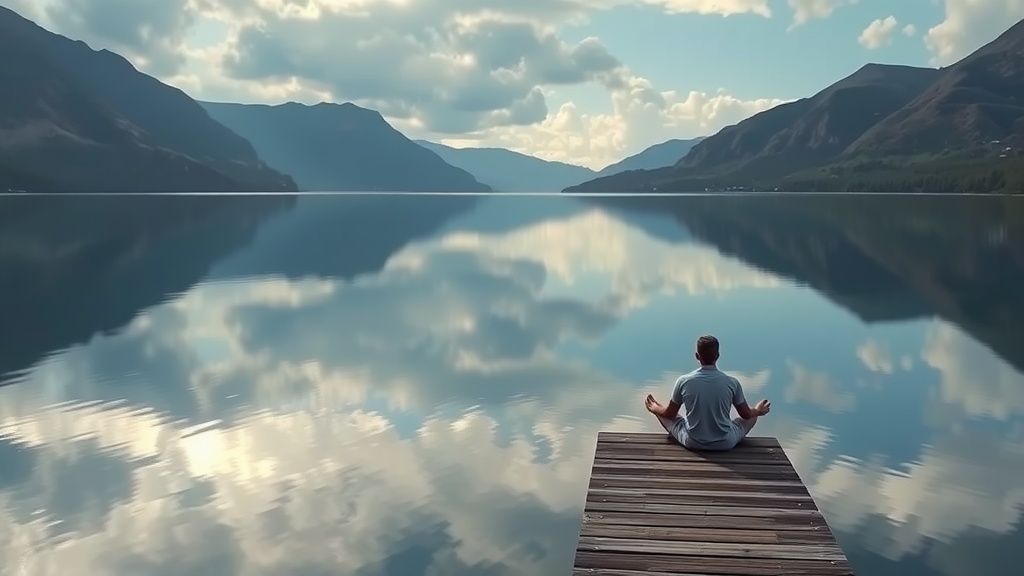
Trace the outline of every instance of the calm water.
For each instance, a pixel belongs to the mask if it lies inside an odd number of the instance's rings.
[[[0,198],[0,467],[0,574],[61,576],[566,575],[571,566],[597,430],[660,431],[642,407],[646,392],[665,397],[675,376],[692,368],[692,340],[709,331],[723,340],[722,367],[743,379],[750,398],[772,398],[773,410],[754,433],[779,437],[860,575],[1007,576],[1024,556],[1024,199],[859,197],[759,197],[598,199],[559,197],[322,197]]]

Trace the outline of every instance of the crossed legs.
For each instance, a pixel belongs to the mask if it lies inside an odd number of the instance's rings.
[[[674,437],[676,436],[676,428],[678,424],[682,421],[682,416],[677,416],[672,419],[665,418],[660,416],[656,416],[658,420],[667,432]]]
[[[733,426],[739,434],[739,440],[741,440],[747,436],[758,421],[758,416],[756,415],[746,420],[738,416],[732,420]]]
[[[734,429],[734,442],[738,443],[749,434],[758,421],[758,416],[747,419],[737,417],[732,419],[732,425]],[[680,433],[679,427],[682,422],[682,416],[678,416],[672,419],[656,416],[659,422],[669,435],[681,444],[686,444],[685,439]]]

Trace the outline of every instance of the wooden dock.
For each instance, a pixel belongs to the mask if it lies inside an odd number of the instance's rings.
[[[829,576],[854,574],[834,536],[776,438],[751,437],[729,452],[691,452],[664,434],[600,432],[573,570],[573,576],[623,576],[802,575]]]

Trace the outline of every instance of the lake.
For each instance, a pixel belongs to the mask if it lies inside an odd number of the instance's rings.
[[[694,368],[693,341],[708,332],[722,340],[721,367],[742,380],[749,399],[770,398],[774,408],[753,433],[778,437],[860,575],[1003,576],[1021,561],[1024,520],[1024,197],[780,196],[646,197],[342,195],[228,197],[2,197],[0,213],[0,574],[15,576],[86,574],[92,576],[569,575],[598,430],[661,431],[642,405],[648,391],[665,399],[676,376]]]

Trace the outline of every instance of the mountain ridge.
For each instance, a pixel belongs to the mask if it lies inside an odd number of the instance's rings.
[[[292,175],[301,189],[315,191],[489,192],[492,188],[481,183],[470,173],[447,163],[437,154],[415,143],[390,125],[378,111],[361,107],[349,102],[308,105],[292,102],[274,105],[219,102],[199,102],[213,118],[247,138],[269,163]]]
[[[94,50],[85,43],[52,33],[9,9],[0,7],[0,140],[0,150],[7,168],[0,170],[0,189],[28,188],[32,191],[150,192],[155,191],[295,191],[294,181],[266,166],[246,140],[215,122],[183,92],[137,70],[126,59],[107,50]]]
[[[609,165],[597,172],[598,176],[605,176],[628,171],[642,169],[655,169],[673,165],[684,158],[694,146],[706,138],[702,136],[697,138],[684,139],[675,138],[649,146],[641,151]]]
[[[425,140],[415,140],[416,143],[437,153],[448,163],[466,170],[483,182],[502,192],[559,192],[570,186],[601,176],[648,167],[663,167],[672,165],[688,152],[693,145],[705,137],[688,139],[672,139],[651,145],[637,153],[597,170],[569,163],[549,160],[499,147],[471,147],[457,148]]]
[[[587,192],[760,190],[877,192],[1024,192],[1024,21],[1020,21],[993,40],[951,66],[939,69],[886,64],[869,64],[809,97],[780,105],[725,128],[700,142],[672,168],[601,177],[565,190],[569,192]]]
[[[597,173],[589,168],[563,162],[547,160],[500,147],[477,147],[457,148],[425,140],[414,140],[415,143],[437,154],[448,163],[472,174],[481,182],[500,192],[557,192],[568,186],[579,183],[594,177]]]

